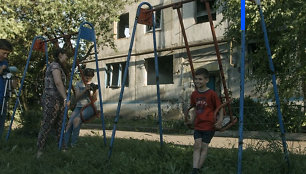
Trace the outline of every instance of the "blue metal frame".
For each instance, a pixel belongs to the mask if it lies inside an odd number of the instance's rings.
[[[33,49],[35,42],[37,39],[41,39],[41,40],[45,41],[45,38],[41,36],[37,36],[33,39],[32,43],[27,61],[26,66],[24,70],[23,75],[21,82],[21,83],[18,94],[17,95],[15,104],[9,127],[8,132],[6,138],[6,142],[9,138],[10,134],[16,111],[17,108],[19,103],[19,98],[21,93],[25,78],[28,67],[31,57]],[[48,66],[48,54],[47,43],[45,43],[45,49],[46,63],[47,68]]]
[[[285,159],[289,167],[289,157],[288,153],[286,140],[285,133],[285,129],[284,127],[282,114],[280,108],[280,101],[278,93],[278,89],[277,87],[275,71],[272,59],[271,54],[267,32],[265,24],[264,16],[262,10],[260,6],[260,3],[257,4],[260,13],[261,21],[261,25],[264,35],[265,45],[267,50],[267,54],[269,59],[269,67],[272,73],[272,80],[274,93],[277,107],[277,111],[278,115],[279,125],[283,147],[284,155],[285,155]]]
[[[239,134],[238,157],[238,174],[241,174],[242,166],[241,164],[242,162],[243,141],[243,127],[244,109],[244,91],[245,73],[245,30],[242,30],[241,37],[242,37],[241,42],[241,53],[240,72],[240,97],[239,116]]]
[[[239,137],[238,158],[238,168],[237,173],[240,174],[242,173],[242,168],[241,164],[242,160],[243,132],[243,118],[244,96],[244,79],[245,69],[244,65],[245,61],[245,22],[245,0],[241,0],[241,28],[242,32],[241,53],[241,74],[240,95],[240,110],[239,131]],[[282,141],[285,158],[286,161],[288,166],[290,165],[287,147],[285,135],[285,131],[283,122],[282,117],[283,119],[282,114],[280,108],[280,103],[276,81],[275,71],[271,55],[271,51],[270,49],[268,37],[263,14],[260,4],[260,0],[255,0],[255,2],[259,10],[260,15],[261,19],[261,25],[264,35],[265,44],[267,51],[269,62],[269,67],[272,73],[272,80],[274,93],[277,106],[278,119],[279,121]]]
[[[244,107],[244,97],[245,69],[245,0],[241,0],[241,52],[240,71],[240,98],[239,117],[239,138],[238,143],[239,141],[238,148],[238,168],[237,173],[240,174],[242,173],[242,162],[243,142],[243,127]]]
[[[140,14],[140,10],[143,5],[145,4],[150,8],[148,9],[152,9],[152,6],[147,2],[141,2],[138,7],[136,15],[132,34],[131,39],[128,55],[125,68],[123,80],[117,108],[116,115],[114,123],[110,145],[108,156],[109,160],[110,159],[112,152],[113,145],[116,131],[116,127],[119,120],[119,115],[123,96],[127,75],[130,59],[134,41],[138,18]],[[162,148],[163,142],[162,119],[161,112],[160,90],[159,85],[159,77],[158,64],[158,60],[156,48],[156,44],[155,23],[155,19],[154,15],[152,15],[153,27],[153,40],[154,48],[155,64],[156,80],[157,92],[158,112],[159,120],[160,140],[160,144]]]
[[[73,78],[76,65],[76,60],[78,52],[79,47],[80,39],[88,40],[89,41],[94,42],[95,57],[96,63],[97,78],[98,82],[98,87],[100,103],[100,117],[102,122],[102,126],[104,139],[104,145],[106,145],[106,138],[105,127],[104,118],[102,101],[102,97],[100,81],[99,69],[98,62],[97,50],[96,43],[96,38],[94,28],[92,24],[88,22],[83,22],[80,26],[77,40],[77,44],[75,48],[75,51],[73,63],[69,85],[67,97],[67,101],[71,100],[70,99]],[[66,116],[67,116],[68,108],[66,104],[65,108],[62,125],[60,140],[59,145],[59,150],[61,150],[63,137],[65,128]],[[85,25],[89,25],[91,28],[92,29],[83,26]]]

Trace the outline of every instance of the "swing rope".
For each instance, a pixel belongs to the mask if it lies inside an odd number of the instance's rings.
[[[205,6],[209,20],[211,30],[214,42],[214,44],[216,52],[218,64],[219,66],[220,74],[224,90],[225,98],[226,98],[226,102],[216,109],[215,114],[215,118],[217,117],[216,115],[219,111],[222,108],[227,106],[229,112],[230,122],[230,123],[225,125],[225,127],[223,127],[220,129],[215,129],[219,131],[224,131],[233,125],[237,122],[237,117],[234,117],[230,106],[230,99],[224,75],[223,67],[222,65],[220,53],[216,36],[214,28],[214,25],[212,21],[212,17],[209,2],[206,0],[202,0],[202,2],[204,1]]]

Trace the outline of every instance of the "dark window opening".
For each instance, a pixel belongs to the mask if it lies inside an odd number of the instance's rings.
[[[158,57],[159,81],[160,84],[173,84],[173,57],[172,55],[170,56],[166,56]],[[155,63],[155,59],[154,58],[150,58],[145,60],[146,67],[147,71],[147,85],[156,85]]]
[[[120,15],[118,24],[117,37],[118,39],[122,38],[126,38],[130,36],[129,27],[129,13],[124,14]]]
[[[249,43],[247,46],[247,54],[248,52],[247,61],[248,66],[247,71],[249,75],[250,73],[250,75],[254,72],[255,72],[257,68],[262,62],[256,62],[254,58],[255,54],[258,52],[259,48],[257,44],[255,43]]]
[[[124,72],[126,64],[125,62],[120,62],[122,63],[115,63],[107,64],[106,66],[105,83],[106,87],[115,88],[121,87],[123,80]],[[125,86],[128,86],[129,82],[129,78],[128,73],[127,71],[127,77],[126,81]]]
[[[161,29],[162,15],[162,10],[157,10],[159,11],[154,11],[155,16],[155,20],[156,24],[155,25],[155,29]],[[153,26],[146,26],[146,31],[148,32],[153,31]]]
[[[196,3],[196,21],[197,25],[199,23],[209,22],[209,20],[205,5],[205,3],[203,2],[200,1],[202,0],[197,0]],[[216,9],[214,3],[215,5],[215,0],[211,1],[209,1],[210,9],[212,17],[212,20],[215,21],[216,21]]]
[[[247,50],[248,54],[252,54],[256,53],[259,49],[259,48],[256,43],[249,43],[247,47]]]

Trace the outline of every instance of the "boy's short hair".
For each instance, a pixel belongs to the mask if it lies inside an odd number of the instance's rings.
[[[93,77],[94,77],[94,69],[86,68],[84,70],[84,76]]]
[[[203,75],[205,79],[206,78],[209,78],[209,71],[207,69],[203,68],[200,68],[195,71],[195,75]]]
[[[4,39],[0,39],[0,49],[10,51],[10,53],[13,49],[13,46],[12,45],[8,40]]]

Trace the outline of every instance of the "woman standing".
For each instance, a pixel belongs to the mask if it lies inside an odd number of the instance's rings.
[[[66,90],[64,85],[66,81],[66,77],[65,73],[63,69],[65,66],[68,58],[67,53],[64,49],[60,48],[54,51],[54,61],[48,67],[46,71],[44,82],[44,89],[42,98],[43,114],[43,119],[41,123],[41,127],[39,133],[37,143],[38,148],[37,157],[38,159],[42,155],[42,151],[45,146],[46,140],[49,133],[54,124],[56,132],[58,143],[60,139],[65,104],[68,104],[66,100]]]

